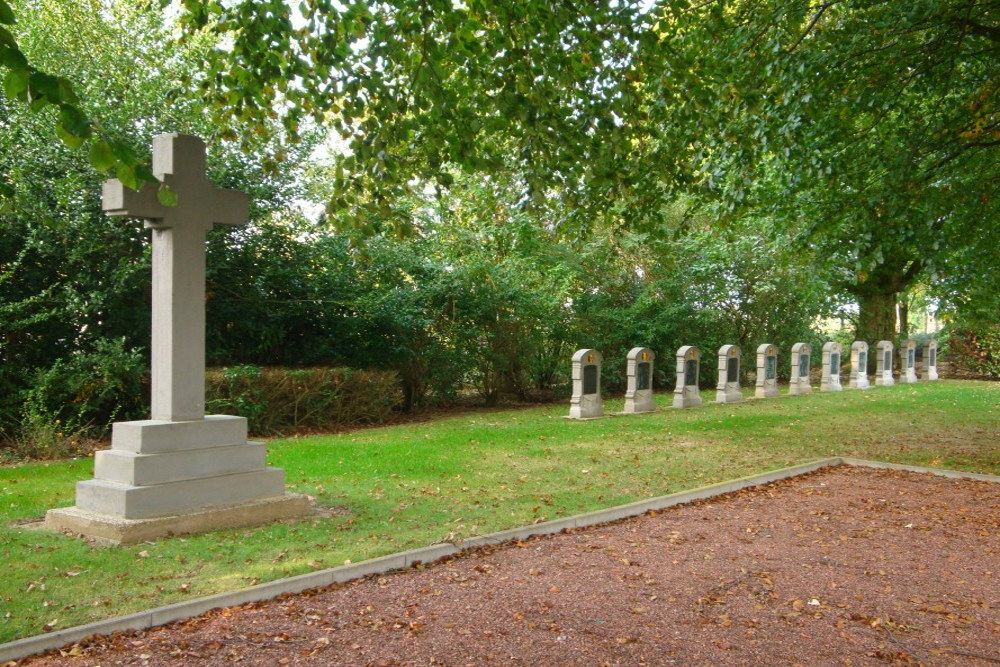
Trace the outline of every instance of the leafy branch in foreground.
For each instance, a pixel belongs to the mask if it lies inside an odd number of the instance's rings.
[[[147,182],[158,183],[147,163],[142,162],[128,145],[109,136],[103,129],[98,120],[89,116],[83,107],[71,81],[64,77],[47,72],[33,65],[22,51],[16,38],[8,27],[16,24],[16,15],[7,0],[0,0],[0,66],[6,69],[2,83],[4,95],[9,99],[24,102],[34,113],[53,108],[56,112],[55,129],[59,138],[70,148],[79,149],[89,142],[89,163],[100,173],[112,173],[129,188],[137,189]],[[0,177],[0,200],[12,197],[14,187],[7,178]],[[173,199],[173,193],[165,186],[158,191],[159,198],[167,206]]]

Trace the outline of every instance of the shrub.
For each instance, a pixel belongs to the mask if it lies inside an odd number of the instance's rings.
[[[206,405],[209,412],[240,415],[248,419],[251,433],[258,435],[275,435],[304,430],[332,430],[343,425],[382,423],[401,402],[398,376],[395,372],[375,370],[356,370],[348,368],[311,368],[305,369],[261,368],[254,365],[208,370],[206,381]]]
[[[23,433],[30,431],[43,433],[58,425],[52,433],[87,434],[97,436],[103,435],[114,421],[138,416],[144,412],[144,383],[146,376],[146,361],[137,349],[126,349],[124,339],[97,340],[92,350],[77,352],[36,373],[31,389],[25,392],[23,402]]]
[[[1000,379],[1000,323],[975,327],[955,327],[950,330],[947,339],[948,352],[957,366],[966,371],[993,379]]]

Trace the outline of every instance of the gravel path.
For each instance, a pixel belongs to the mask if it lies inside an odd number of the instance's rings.
[[[62,652],[21,661],[31,665],[264,665],[527,664],[785,665],[1000,664],[1000,484],[891,471],[839,467],[617,523],[488,548],[435,565],[209,613],[195,619],[142,632],[124,633],[69,647]]]

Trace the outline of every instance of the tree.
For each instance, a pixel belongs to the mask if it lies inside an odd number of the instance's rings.
[[[693,128],[699,135],[690,152],[701,169],[699,182],[723,199],[731,210],[748,201],[781,217],[786,229],[821,254],[834,257],[842,267],[839,285],[860,302],[859,339],[893,339],[897,295],[920,278],[955,272],[981,276],[998,263],[996,214],[1000,182],[1000,108],[997,101],[1000,30],[995,4],[963,0],[922,0],[907,3],[843,1],[821,2],[719,1],[691,7],[684,3],[667,3],[656,9],[662,50],[645,52],[644,69],[659,72],[650,82],[654,99],[662,100],[673,116],[661,151],[678,151]]]
[[[140,360],[128,370],[142,373],[142,356],[148,345],[149,258],[143,225],[107,218],[100,209],[102,175],[91,168],[87,155],[60,142],[52,120],[60,114],[50,106],[35,112],[5,94],[0,96],[0,173],[13,188],[0,211],[0,386],[0,431],[19,427],[25,391],[38,386],[47,370],[60,363],[88,370],[98,363],[116,364],[114,349]],[[247,144],[248,152],[217,146],[216,134],[194,100],[171,96],[180,73],[212,43],[203,39],[175,51],[162,15],[140,0],[106,4],[95,0],[25,0],[17,4],[19,45],[40,68],[58,68],[75,81],[78,105],[101,118],[104,133],[137,155],[144,155],[153,134],[169,129],[203,134],[212,146],[209,164],[212,178],[226,186],[250,191],[254,220],[263,221],[292,197],[290,160],[275,176],[264,169],[262,154],[269,155],[278,144]],[[117,409],[122,417],[137,414],[143,401],[131,378],[123,378],[120,392],[103,392],[101,408],[87,412],[85,396],[98,395],[82,383],[43,403],[79,406],[81,427],[92,421],[100,428]],[[212,232],[212,243],[217,248],[226,231]],[[297,150],[309,151],[308,141]],[[93,378],[104,377],[98,368]]]
[[[330,210],[375,228],[389,222],[406,228],[414,222],[405,198],[430,186],[447,189],[460,174],[508,171],[519,189],[518,206],[545,214],[563,237],[576,238],[600,226],[658,234],[667,233],[666,206],[684,191],[718,202],[717,218],[744,216],[748,206],[781,223],[784,236],[843,267],[838,285],[860,302],[859,338],[891,338],[895,296],[918,279],[947,275],[984,276],[997,262],[997,191],[1000,175],[997,91],[998,32],[995,3],[970,0],[915,0],[902,9],[890,0],[788,0],[735,0],[573,3],[430,0],[351,1],[183,0],[177,9],[186,40],[227,45],[205,51],[183,87],[198,86],[217,121],[274,131],[274,115],[293,136],[310,117],[340,133],[350,149],[339,159]],[[10,71],[26,71],[3,37]],[[228,137],[254,136],[229,126]],[[0,21],[12,19],[0,6]]]

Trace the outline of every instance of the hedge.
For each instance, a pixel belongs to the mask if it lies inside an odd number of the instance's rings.
[[[208,413],[240,415],[248,419],[251,434],[261,436],[278,435],[301,431],[329,431],[346,425],[383,423],[400,403],[402,398],[397,374],[393,371],[371,370],[358,370],[347,368],[266,368],[246,365],[209,370],[206,375],[206,408]]]

